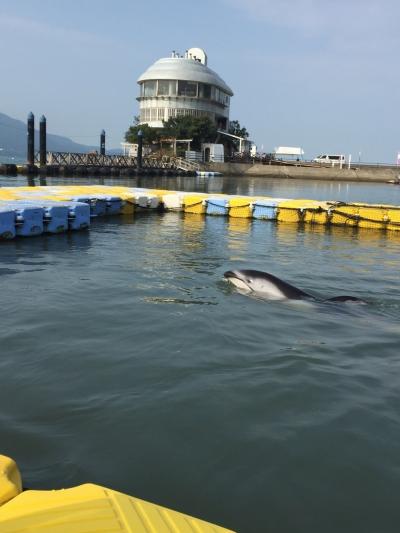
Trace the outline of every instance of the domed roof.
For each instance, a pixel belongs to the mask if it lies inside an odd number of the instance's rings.
[[[141,83],[148,80],[181,80],[199,82],[217,86],[231,96],[234,94],[226,83],[212,70],[205,65],[193,59],[178,57],[171,57],[169,58],[162,58],[158,60],[152,65],[138,78],[137,82]]]

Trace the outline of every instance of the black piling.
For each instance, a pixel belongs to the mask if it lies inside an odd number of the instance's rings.
[[[100,137],[100,153],[101,155],[105,155],[105,131],[104,128],[101,132]]]
[[[138,133],[138,141],[137,160],[137,167],[139,171],[142,170],[142,162],[143,142],[143,134],[142,130],[139,130]]]
[[[39,134],[40,146],[39,150],[40,152],[40,167],[42,168],[46,167],[47,161],[47,157],[46,136],[46,119],[44,115],[42,115],[40,119],[40,136]]]
[[[27,123],[27,165],[29,166],[33,166],[34,164],[34,116],[32,112],[30,112],[28,116]]]

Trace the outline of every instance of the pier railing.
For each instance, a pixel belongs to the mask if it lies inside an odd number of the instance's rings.
[[[179,157],[175,158],[175,167],[178,169],[188,171],[186,170],[192,171],[196,171],[200,170],[200,166],[198,163],[190,161],[187,160]]]
[[[82,153],[60,152],[46,152],[46,165],[59,166],[114,167],[128,167],[137,168],[138,164],[137,157],[133,157],[125,155],[106,155],[95,153]],[[171,169],[178,168],[174,160],[164,157],[160,158],[144,157],[142,160],[142,168],[160,168]],[[40,159],[39,154],[35,155],[35,163],[40,164]]]

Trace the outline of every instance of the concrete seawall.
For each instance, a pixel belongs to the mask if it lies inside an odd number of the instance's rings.
[[[386,182],[397,179],[400,174],[400,169],[383,167],[365,167],[346,169],[348,168],[305,167],[290,165],[273,165],[234,163],[210,163],[207,170],[219,172],[225,175],[242,176],[276,177],[298,179],[313,179],[339,181],[355,181]]]

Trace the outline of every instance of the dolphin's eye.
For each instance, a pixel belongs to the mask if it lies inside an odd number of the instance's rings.
[[[247,282],[250,283],[252,283],[252,279],[251,278],[247,278]]]

